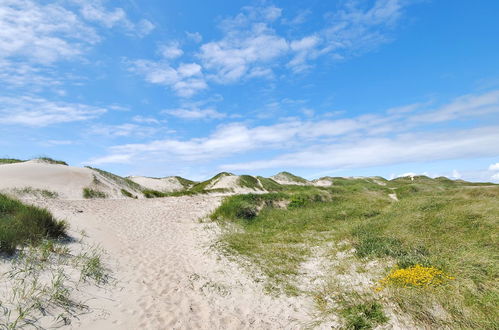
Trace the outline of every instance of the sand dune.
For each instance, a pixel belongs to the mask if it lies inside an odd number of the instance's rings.
[[[155,178],[140,176],[130,176],[129,179],[144,187],[148,189],[155,190],[162,192],[171,192],[184,190],[185,188],[179,181],[176,177]]]
[[[100,191],[106,194],[108,198],[125,198],[120,189],[125,189],[135,194],[139,197],[142,195],[132,187],[116,182],[96,171],[92,169],[45,163],[37,160],[31,160],[25,162],[1,165],[0,168],[0,191],[16,194],[16,189],[30,188],[57,193],[59,199],[83,199],[83,188],[89,188]]]
[[[211,222],[201,223],[197,220],[206,215],[219,205],[222,197],[205,196],[176,197],[142,200],[38,200],[38,205],[46,207],[59,217],[67,219],[74,231],[85,230],[91,240],[100,245],[107,251],[106,262],[111,265],[118,284],[104,296],[90,302],[94,312],[73,323],[73,328],[92,329],[302,329],[311,318],[307,313],[312,307],[312,301],[285,297],[276,298],[264,293],[263,287],[252,280],[250,276],[236,264],[228,260],[213,247],[219,232],[217,225]]]

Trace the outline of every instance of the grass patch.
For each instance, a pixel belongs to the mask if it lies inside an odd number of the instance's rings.
[[[252,189],[260,189],[261,187],[258,180],[254,177],[249,175],[241,175],[238,180],[238,183],[240,186]]]
[[[123,196],[131,198],[137,198],[137,197],[125,189],[121,189],[121,192]]]
[[[17,159],[9,158],[0,158],[0,165],[5,164],[7,164],[20,163],[25,161]]]
[[[391,306],[395,306],[421,327],[436,328],[499,328],[499,291],[497,279],[499,275],[497,228],[499,224],[499,185],[479,184],[419,176],[385,181],[386,186],[378,184],[371,179],[357,178],[334,178],[334,187],[286,186],[280,193],[228,197],[210,217],[222,226],[221,246],[229,253],[236,256],[265,277],[267,285],[274,292],[284,292],[300,280],[300,265],[310,257],[317,246],[330,246],[326,243],[347,242],[360,262],[376,261],[383,265],[396,264],[398,269],[411,269],[418,265],[451,274],[456,280],[442,282],[439,286],[403,287],[390,287],[382,292]],[[387,196],[395,191],[400,201],[393,201]],[[371,322],[361,317],[355,317],[359,325]],[[384,273],[380,270],[380,280],[392,271],[388,268]],[[288,207],[278,207],[284,200]],[[355,304],[368,303],[368,299]]]
[[[371,329],[379,325],[386,323],[390,319],[384,314],[383,308],[381,304],[375,301],[369,301],[353,305],[345,306],[340,310],[340,314],[345,320],[345,328],[348,329],[360,330],[363,329]]]
[[[107,194],[104,192],[96,190],[91,188],[86,187],[84,188],[83,189],[83,197],[86,199],[94,199],[99,198],[104,199],[102,198],[107,198]]]
[[[17,247],[32,244],[36,244],[44,239],[49,238],[56,239],[66,236],[66,223],[55,219],[50,212],[44,209],[24,204],[18,201],[0,193],[0,251],[9,254],[14,253]]]
[[[84,166],[86,167],[97,172],[106,178],[119,185],[123,185],[128,187],[133,190],[137,191],[141,191],[142,190],[142,186],[127,178],[122,177],[112,173],[96,168],[88,166]]]
[[[27,195],[35,196],[36,197],[49,198],[51,199],[59,197],[59,194],[56,192],[44,189],[40,189],[29,187],[26,187],[22,188],[15,188],[11,190],[14,194],[22,196]]]
[[[301,177],[295,175],[289,172],[284,172],[281,172],[274,176],[275,177],[283,177],[290,181],[304,184],[308,184],[309,182],[309,181]]]
[[[270,192],[280,191],[284,189],[284,187],[274,180],[270,178],[267,178],[259,176],[257,177],[261,184],[264,189]]]
[[[179,176],[174,176],[178,181],[184,188],[184,189],[188,189],[196,184],[196,182],[189,180]]]
[[[52,159],[54,158],[47,157],[43,156],[45,157],[41,157],[35,158],[46,163],[50,164],[59,165],[63,165],[68,166],[68,164],[64,161],[58,160]]]

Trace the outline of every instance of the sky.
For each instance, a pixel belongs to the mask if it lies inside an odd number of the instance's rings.
[[[139,0],[1,0],[0,8],[0,156],[24,159],[46,156],[64,160],[74,166],[93,166],[121,175],[140,175],[158,177],[178,175],[197,180],[208,178],[221,171],[268,176],[286,170],[309,179],[325,176],[380,176],[391,178],[410,173],[499,183],[499,1],[433,0],[249,1]]]

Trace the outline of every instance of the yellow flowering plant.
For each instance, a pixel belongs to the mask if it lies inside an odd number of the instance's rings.
[[[379,286],[375,288],[376,291],[380,291],[388,286],[407,287],[427,287],[440,285],[447,280],[454,280],[455,278],[448,275],[439,269],[431,266],[427,267],[418,264],[407,268],[396,269],[392,270],[386,277],[379,281]]]

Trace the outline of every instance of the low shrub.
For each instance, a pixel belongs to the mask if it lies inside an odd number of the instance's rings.
[[[106,198],[107,196],[107,194],[101,191],[96,190],[86,187],[88,188],[83,188],[83,197],[87,199],[102,198]]]
[[[22,246],[30,244],[35,244],[46,238],[52,238],[54,239],[66,236],[66,223],[55,219],[50,212],[44,209],[24,204],[18,201],[0,193],[0,251],[8,254],[12,254],[18,246]]]

